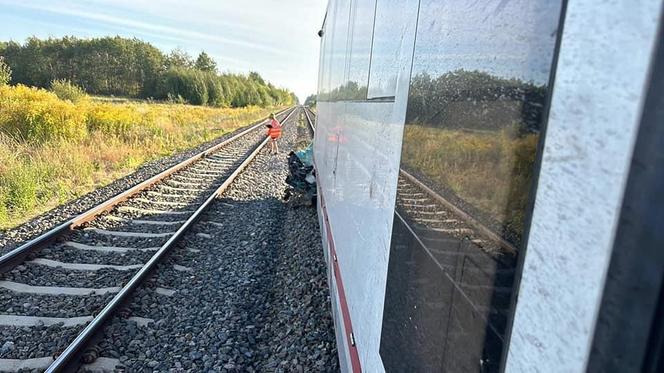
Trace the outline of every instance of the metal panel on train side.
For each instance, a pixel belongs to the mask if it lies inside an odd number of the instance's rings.
[[[363,368],[373,371],[370,367],[382,370],[378,352],[389,246],[389,237],[392,223],[400,147],[402,122],[405,108],[397,109],[393,103],[368,104],[356,103],[319,103],[316,151],[316,161],[321,193],[325,196],[330,224],[333,231],[342,280],[346,285],[347,300]],[[380,147],[388,159],[379,161],[372,155],[376,152],[373,147]],[[368,139],[367,143],[360,139]]]
[[[383,45],[380,52],[399,56],[389,68],[379,66],[383,59],[377,57],[371,61],[366,55],[371,49],[372,37],[365,35],[373,31],[373,13],[376,9],[375,0],[360,0],[351,2],[355,8],[351,9],[348,1],[340,0],[330,5],[326,24],[323,63],[327,71],[323,71],[317,106],[317,126],[314,151],[319,187],[324,199],[335,246],[355,341],[362,370],[369,372],[379,372],[384,370],[379,354],[380,334],[387,268],[402,137],[418,5],[418,0],[401,1],[400,6],[378,6],[376,22],[388,22],[375,28],[382,30],[379,38],[392,40],[391,45]],[[368,101],[366,96],[370,66],[373,61],[374,76],[379,77],[375,86],[389,95],[376,101]],[[336,18],[348,14],[351,18],[350,28],[354,32],[349,36],[334,26],[348,27],[347,23]],[[338,60],[348,57],[347,48],[354,51],[349,60]],[[387,34],[399,30],[395,38]],[[354,79],[350,83],[338,76]],[[333,71],[340,68],[351,71]]]
[[[585,371],[602,294],[633,148],[645,96],[645,90],[663,4],[661,0],[625,1],[577,0],[568,3],[562,37],[538,188],[507,361],[506,370],[516,372]]]

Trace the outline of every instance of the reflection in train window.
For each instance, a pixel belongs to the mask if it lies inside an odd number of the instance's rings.
[[[328,100],[333,101],[339,100],[341,97],[335,97],[335,92],[338,92],[340,87],[344,84],[345,78],[349,23],[351,0],[336,0],[335,5],[334,32],[330,53],[331,55],[331,63],[330,67],[331,71],[330,88]]]
[[[536,175],[535,160],[544,120],[562,0],[515,0],[509,1],[421,0],[401,159],[401,169],[390,255],[380,352],[387,371],[493,372],[499,370],[508,320],[512,312],[511,301],[517,259],[527,221],[529,194]]]
[[[368,99],[375,99],[394,98],[397,87],[397,81],[400,67],[405,55],[412,53],[412,39],[410,44],[406,43],[411,39],[407,37],[411,25],[403,20],[415,19],[418,1],[414,0],[377,0],[375,14],[375,20],[370,67],[368,93]]]
[[[319,88],[318,101],[328,101],[329,93],[331,89],[330,84],[332,55],[331,50],[333,45],[334,33],[334,23],[336,6],[334,1],[330,1],[328,8],[328,13],[325,20],[323,40],[322,46],[323,50],[322,56],[321,81]]]
[[[351,100],[364,100],[367,96],[367,88],[373,31],[376,0],[352,0],[351,23],[351,34],[350,50],[348,54],[348,76],[345,83],[341,88],[340,96],[344,99]]]
[[[327,65],[326,61],[328,40],[327,34],[328,30],[327,26],[327,18],[326,18],[322,27],[323,35],[321,38],[320,49],[320,59],[318,75],[318,90],[319,88],[318,96],[318,100],[320,100],[320,97],[324,94],[325,90],[325,78],[327,75]],[[328,4],[328,12],[329,10],[329,2]]]

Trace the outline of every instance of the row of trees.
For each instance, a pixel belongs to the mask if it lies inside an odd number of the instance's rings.
[[[507,79],[479,71],[456,70],[434,77],[422,72],[411,78],[406,122],[415,122],[435,126],[443,126],[447,128],[459,128],[483,130],[493,130],[511,126],[525,132],[534,132],[539,131],[547,94],[547,87],[513,78]]]
[[[350,101],[367,100],[367,85],[360,85],[354,81],[349,81],[346,83],[336,87],[329,91],[325,91],[320,93],[320,101]]]
[[[316,94],[312,94],[308,96],[307,96],[304,103],[305,106],[314,107],[316,106],[317,102],[317,96]]]
[[[288,105],[297,101],[295,95],[287,90],[278,88],[263,79],[258,73],[252,73],[247,76],[238,74],[219,74],[215,61],[204,51],[195,59],[178,48],[167,55],[149,43],[136,39],[128,39],[117,36],[91,39],[80,39],[75,37],[51,38],[43,40],[31,36],[22,44],[14,42],[0,42],[0,55],[12,71],[12,83],[47,88],[53,80],[69,80],[91,94],[124,96],[139,98],[170,99],[198,105],[230,106],[239,107],[250,105],[268,106],[275,105]]]
[[[508,127],[515,127],[526,133],[539,131],[548,89],[545,85],[538,85],[515,78],[504,78],[480,71],[469,71],[461,69],[433,76],[423,72],[412,77],[410,84],[406,122],[424,124],[437,127],[458,128],[477,130],[492,130]],[[318,98],[322,101],[363,101],[367,99],[367,86],[353,81],[336,87],[327,92],[322,92]],[[307,101],[315,99],[308,96]]]

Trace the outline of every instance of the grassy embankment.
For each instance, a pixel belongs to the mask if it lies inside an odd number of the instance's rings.
[[[0,229],[6,229],[17,225],[64,202],[73,199],[134,171],[144,162],[195,146],[267,115],[271,109],[255,107],[229,109],[173,104],[142,103],[138,102],[116,103],[102,102],[85,97],[73,101],[59,99],[54,93],[45,90],[20,86],[0,86]]]
[[[517,233],[522,234],[525,207],[527,203],[538,137],[534,133],[518,137],[513,130],[505,129],[498,131],[474,132],[436,128],[411,124],[406,127],[404,135],[404,148],[402,158],[406,165],[423,173],[439,185],[444,185],[461,198],[477,208],[486,212],[504,226]]]

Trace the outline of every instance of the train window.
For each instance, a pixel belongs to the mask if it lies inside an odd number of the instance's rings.
[[[407,41],[411,39],[405,36],[416,19],[418,0],[377,0],[375,12],[375,20],[370,64],[368,90],[367,99],[394,99],[396,92],[398,78],[402,62],[407,55],[412,53],[412,44]]]
[[[369,66],[371,54],[371,46],[373,34],[374,20],[376,0],[353,0],[351,15],[351,34],[350,49],[348,55],[348,70],[346,82],[342,87],[342,95],[344,99],[351,100],[365,100],[367,97],[367,88],[369,73]]]
[[[326,94],[326,90],[325,83],[326,85],[327,67],[326,59],[327,53],[326,54],[327,46],[327,30],[326,23],[324,23],[322,28],[323,34],[320,45],[320,65],[318,75],[318,93],[317,97],[318,101],[324,101]]]
[[[421,0],[401,157],[401,168],[390,252],[380,351],[387,372],[406,371],[499,372],[506,337],[507,323],[513,311],[511,302],[516,266],[527,221],[530,190],[536,177],[535,161],[545,119],[562,0],[492,0],[477,2],[462,0]]]
[[[330,55],[330,70],[331,68],[329,99],[331,101],[337,101],[344,98],[340,95],[341,87],[344,83],[345,78],[348,38],[350,12],[351,0],[337,0],[335,3],[336,10],[334,20],[334,33],[331,45]]]
[[[335,35],[334,22],[336,11],[336,1],[331,0],[328,6],[328,12],[327,14],[324,28],[325,32],[323,36],[323,52],[321,57],[323,62],[322,61],[321,84],[319,90],[319,101],[329,101],[331,88],[332,56],[332,50]]]

